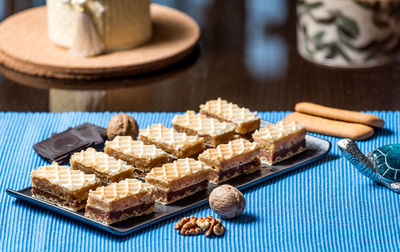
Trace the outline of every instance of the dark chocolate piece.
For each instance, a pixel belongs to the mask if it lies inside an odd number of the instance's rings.
[[[37,143],[33,146],[34,150],[43,158],[50,162],[54,161],[60,164],[67,163],[71,155],[75,152],[85,149],[89,147],[93,147],[99,150],[103,148],[106,135],[106,130],[95,125],[88,123],[83,124],[74,128],[69,128],[63,132],[54,134],[49,138],[41,142]]]
[[[99,127],[95,125],[89,123],[85,123],[85,124],[78,126],[72,129],[74,131],[78,132],[79,136],[86,140],[87,140],[91,141],[94,145],[98,145],[104,143],[105,137],[102,136],[100,131],[103,130],[103,135],[105,130],[105,129]]]
[[[44,156],[49,159],[54,160],[70,152],[76,151],[86,146],[90,143],[90,140],[86,140],[82,139],[79,135],[74,134],[70,129],[55,135],[45,140],[34,145],[33,148],[37,151],[39,155]]]

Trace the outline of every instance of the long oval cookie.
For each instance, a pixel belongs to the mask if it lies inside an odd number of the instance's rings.
[[[320,105],[307,102],[301,102],[296,104],[295,111],[312,115],[317,116],[338,120],[356,123],[359,123],[379,128],[383,128],[384,124],[383,119],[373,115],[369,114],[340,109],[328,107]]]
[[[350,138],[356,140],[364,140],[370,137],[374,134],[374,130],[372,127],[368,126],[362,124],[339,121],[318,117],[297,112],[295,112],[286,116],[284,120],[291,121],[296,121],[303,124],[306,128],[308,132],[309,131],[321,134],[339,137],[344,138]]]

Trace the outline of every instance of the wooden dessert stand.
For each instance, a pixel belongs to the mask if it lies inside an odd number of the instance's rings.
[[[139,47],[126,50],[117,51],[90,58],[81,58],[73,55],[66,49],[55,45],[47,38],[47,28],[46,7],[37,7],[16,14],[8,18],[0,24],[0,63],[7,67],[27,74],[64,79],[95,79],[126,76],[138,74],[156,70],[178,62],[189,54],[194,48],[200,36],[200,28],[194,20],[182,12],[162,5],[151,4],[151,12],[153,27],[153,35],[150,41]]]

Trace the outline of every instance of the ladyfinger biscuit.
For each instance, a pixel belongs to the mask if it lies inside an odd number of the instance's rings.
[[[370,137],[374,134],[374,130],[372,127],[361,124],[355,123],[351,123],[342,121],[338,121],[309,115],[297,112],[295,112],[286,116],[284,120],[291,121],[296,121],[300,123],[304,124],[305,128],[309,131],[321,134],[327,135],[344,138],[350,138],[356,140],[364,140]]]
[[[384,120],[376,116],[370,114],[357,112],[341,109],[333,108],[311,103],[307,102],[301,102],[296,104],[295,111],[307,114],[338,120],[349,122],[364,124],[370,126],[379,128],[383,128],[384,124]]]

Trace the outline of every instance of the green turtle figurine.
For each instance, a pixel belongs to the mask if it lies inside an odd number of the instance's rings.
[[[337,144],[343,155],[347,160],[357,168],[359,172],[374,181],[387,187],[396,193],[400,193],[400,144],[391,144],[380,147],[365,155],[361,152],[354,141],[350,139],[340,139]]]

